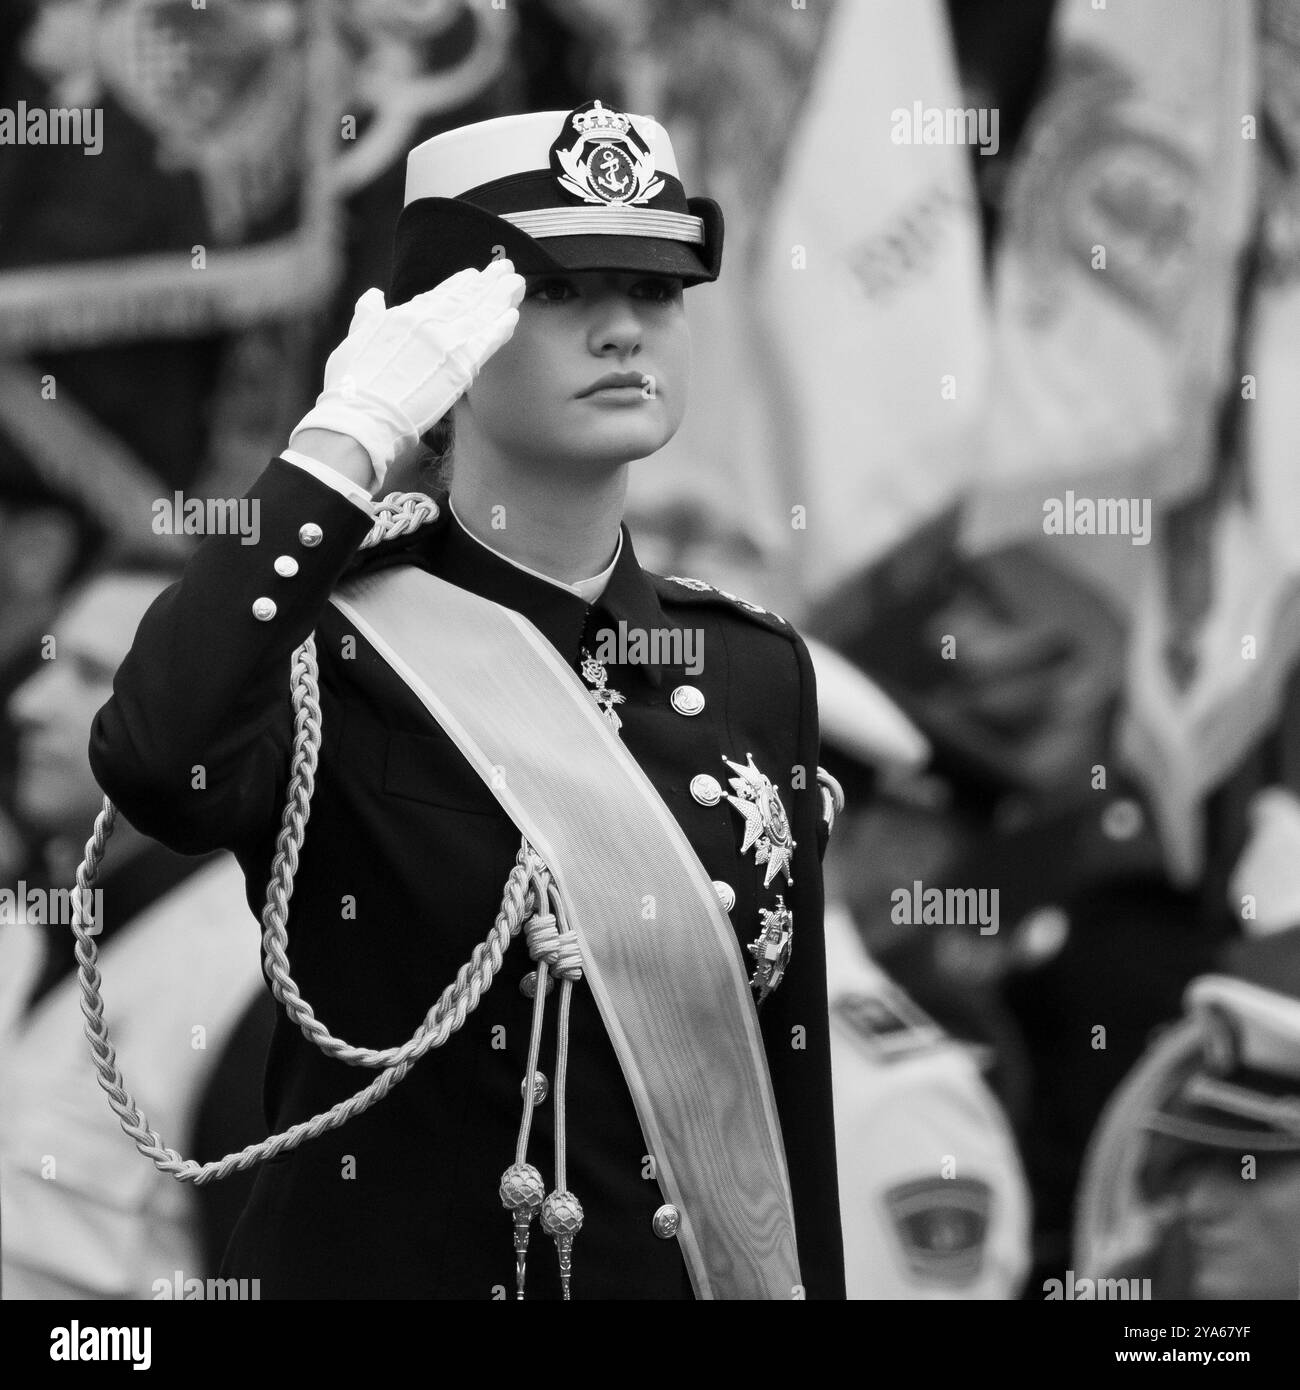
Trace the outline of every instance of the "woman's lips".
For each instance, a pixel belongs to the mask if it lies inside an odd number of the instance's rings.
[[[606,374],[577,394],[577,398],[582,399],[593,396],[610,394],[617,395],[633,391],[642,396],[649,377],[642,373],[623,372]]]

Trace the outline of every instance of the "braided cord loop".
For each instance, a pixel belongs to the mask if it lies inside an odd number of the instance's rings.
[[[99,1083],[128,1138],[161,1171],[200,1186],[294,1149],[370,1108],[387,1094],[429,1050],[443,1045],[465,1022],[493,981],[509,946],[531,916],[546,909],[551,877],[544,863],[524,838],[504,887],[501,905],[488,937],[475,948],[406,1044],[377,1050],[356,1046],[334,1036],[318,1019],[290,974],[287,952],[289,907],[310,811],[321,738],[321,714],[314,633],[294,652],[291,677],[294,732],[290,777],[262,919],[264,967],[274,995],[305,1036],[325,1054],[349,1065],[378,1069],[380,1074],[354,1095],[314,1117],[220,1159],[201,1164],[178,1154],[154,1131],[128,1091],[105,1020],[96,937],[103,926],[91,920],[91,891],[116,820],[116,808],[106,796],[76,874],[72,920],[85,1026]],[[361,544],[363,549],[416,530],[438,517],[437,503],[422,493],[393,493],[377,505],[377,521]]]

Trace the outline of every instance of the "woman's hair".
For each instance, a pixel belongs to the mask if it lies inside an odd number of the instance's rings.
[[[429,453],[419,460],[420,480],[426,492],[445,492],[449,490],[452,476],[455,433],[453,409],[449,411],[421,437],[421,443]]]

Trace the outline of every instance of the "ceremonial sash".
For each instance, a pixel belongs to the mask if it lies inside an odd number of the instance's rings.
[[[658,792],[609,727],[581,682],[537,629],[519,614],[413,567],[353,578],[332,598],[335,605],[407,684],[455,743],[551,870],[580,944],[585,975],[627,1081],[662,1191],[681,1213],[678,1239],[697,1298],[789,1299],[798,1295],[800,1279],[785,1153],[765,1057],[738,943],[704,868]],[[653,917],[642,920],[645,903],[653,903]]]

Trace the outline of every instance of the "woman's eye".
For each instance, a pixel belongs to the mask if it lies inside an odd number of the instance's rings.
[[[657,277],[639,282],[637,289],[642,296],[657,303],[668,304],[678,299],[682,292],[681,281],[671,278]]]
[[[528,297],[548,303],[563,303],[576,296],[576,289],[571,282],[563,279],[553,278],[542,280],[530,289]]]

